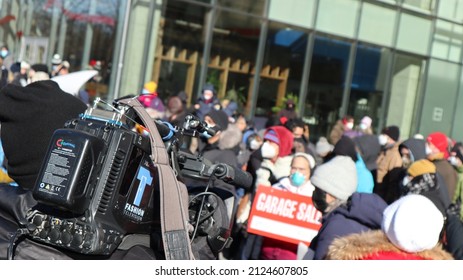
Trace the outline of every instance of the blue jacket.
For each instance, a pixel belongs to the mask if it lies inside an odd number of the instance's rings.
[[[357,192],[364,193],[372,193],[373,191],[374,185],[374,181],[373,176],[371,172],[367,167],[360,154],[357,154],[357,156],[358,160],[355,162],[356,166],[358,182],[357,188]]]
[[[354,193],[350,198],[347,204],[340,206],[324,216],[322,220],[322,226],[317,235],[312,241],[309,247],[315,252],[314,259],[319,260],[324,259],[327,253],[329,246],[335,238],[348,235],[354,233],[358,233],[372,229],[380,229],[384,210],[387,206],[386,202],[379,196],[375,194],[361,193]]]

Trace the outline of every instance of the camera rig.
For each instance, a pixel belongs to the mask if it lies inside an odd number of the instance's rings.
[[[182,128],[174,127],[168,123],[151,120],[142,106],[135,98],[122,98],[109,104],[99,99],[78,118],[66,122],[64,128],[56,130],[53,135],[33,192],[38,205],[28,211],[23,223],[23,232],[32,239],[52,246],[87,255],[110,255],[117,249],[125,249],[138,244],[150,246],[149,241],[153,233],[162,232],[162,249],[166,259],[193,259],[190,242],[198,235],[206,235],[208,243],[214,253],[221,251],[231,242],[230,231],[233,207],[233,195],[208,190],[210,181],[217,179],[246,188],[250,186],[252,180],[249,174],[226,164],[213,164],[202,157],[179,151],[184,135],[196,137],[201,133],[216,133],[193,115],[187,116]],[[208,183],[205,188],[189,190],[189,197],[184,183],[184,176]],[[141,133],[136,131],[139,126],[143,128]],[[100,108],[102,104],[108,108]]]

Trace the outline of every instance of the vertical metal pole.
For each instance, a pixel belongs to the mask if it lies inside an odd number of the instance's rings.
[[[388,63],[387,68],[385,80],[386,82],[383,94],[381,103],[383,108],[379,117],[378,124],[375,131],[381,131],[384,126],[385,126],[388,108],[388,101],[390,97],[391,93],[391,85],[393,76],[393,72],[395,67],[396,56],[397,57],[395,49],[397,44],[398,34],[401,18],[401,10],[400,5],[397,9],[397,16],[394,23],[394,35],[392,45],[394,49],[392,50],[391,57]]]
[[[83,54],[81,62],[81,68],[84,69],[88,66],[90,58],[91,47],[92,43],[93,35],[93,27],[91,23],[87,23],[86,25],[86,29],[84,45]],[[98,1],[94,0],[90,2],[89,15],[94,15],[97,7]]]
[[[358,37],[360,25],[360,21],[362,12],[363,2],[360,2],[359,5],[358,10],[355,27],[354,37],[354,41],[351,46],[349,54],[349,58],[346,76],[345,79],[341,108],[339,114],[339,118],[340,118],[347,114],[350,96],[351,86],[353,75],[355,68],[356,55],[357,51],[358,41]]]
[[[58,44],[57,51],[58,53],[63,55],[63,60],[64,58],[64,52],[65,42],[67,30],[67,20],[66,16],[63,15],[61,19],[59,36],[58,40]],[[63,7],[66,9],[68,7],[69,1],[70,0],[64,0],[63,3]]]
[[[314,43],[315,39],[316,31],[314,31],[308,34],[306,50],[305,51],[304,63],[301,83],[299,95],[299,115],[304,117],[306,99],[308,94],[308,90],[310,74]],[[312,20],[311,27],[315,29],[316,22],[318,13],[319,0],[314,3],[312,14]]]
[[[48,55],[47,59],[48,63],[47,64],[50,69],[51,66],[51,59],[55,51],[56,34],[58,29],[58,22],[60,14],[59,6],[55,5],[52,9],[52,18],[50,32],[49,42]]]
[[[7,13],[7,11],[8,1],[0,0],[0,18],[3,18]],[[0,28],[0,38],[1,44],[5,44],[7,42],[4,42],[4,28]]]
[[[33,0],[28,0],[27,8],[26,21],[26,22],[24,30],[24,36],[29,36],[31,32],[32,20],[34,9],[33,11],[34,5]]]
[[[120,88],[122,71],[124,61],[124,57],[127,40],[128,27],[130,18],[132,0],[126,0],[124,5],[122,5],[123,1],[121,1],[120,11],[118,19],[117,36],[116,34],[115,51],[113,57],[111,75],[107,101],[111,101],[118,97]]]
[[[248,118],[253,118],[255,114],[256,105],[258,97],[259,92],[260,74],[262,67],[264,55],[267,36],[268,30],[268,18],[269,4],[269,0],[265,2],[264,12],[265,18],[261,24],[261,28],[260,33],[256,59],[254,76],[253,79],[254,81],[252,89],[252,98]]]
[[[199,85],[197,93],[198,98],[201,96],[202,88],[206,81],[210,56],[210,52],[212,43],[213,35],[213,29],[216,21],[217,15],[217,9],[216,5],[217,1],[215,0],[211,0],[212,8],[207,14],[206,16],[205,39],[205,43],[203,49],[202,60],[199,78]]]
[[[152,28],[154,20],[154,14],[155,10],[157,7],[156,1],[152,0],[151,2],[150,0],[149,10],[148,21],[146,27],[144,45],[141,68],[140,69],[140,73],[146,73],[147,71],[147,65],[148,63],[147,58],[148,58],[151,47],[152,35]],[[142,90],[143,86],[145,82],[145,75],[140,75],[139,82],[138,91],[136,92],[140,93]]]

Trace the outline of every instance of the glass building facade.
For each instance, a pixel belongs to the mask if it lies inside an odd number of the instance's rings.
[[[310,124],[312,141],[327,134],[336,120],[347,114],[354,116],[358,122],[364,115],[372,116],[375,132],[387,125],[399,125],[402,140],[418,132],[425,135],[434,131],[441,131],[458,140],[463,140],[463,78],[462,74],[463,36],[463,0],[178,0],[0,0],[0,40],[9,46],[16,60],[26,59],[31,63],[43,62],[50,64],[52,55],[57,52],[70,62],[73,71],[87,68],[92,62],[100,61],[103,80],[92,88],[91,95],[110,99],[139,92],[146,81],[153,80],[157,82],[159,95],[163,98],[183,90],[188,94],[190,103],[198,97],[205,82],[214,83],[220,97],[235,95],[243,112],[256,120],[265,120],[289,95],[297,97],[299,114]]]

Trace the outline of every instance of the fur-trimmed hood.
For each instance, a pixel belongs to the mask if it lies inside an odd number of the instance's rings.
[[[333,260],[386,260],[404,260],[402,259],[417,260],[421,259],[428,260],[452,260],[453,258],[450,253],[445,251],[440,244],[436,245],[434,248],[415,253],[408,253],[399,249],[390,242],[385,234],[380,230],[375,230],[356,234],[353,234],[335,239],[329,247],[326,259]]]

